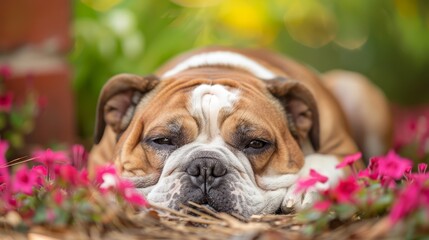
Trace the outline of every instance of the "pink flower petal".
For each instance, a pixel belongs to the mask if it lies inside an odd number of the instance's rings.
[[[79,174],[77,170],[73,166],[69,165],[64,165],[59,167],[59,175],[61,179],[70,184],[72,185],[70,186],[78,186],[79,182]]]
[[[4,140],[0,140],[0,186],[4,184],[3,188],[4,187],[7,187],[6,186],[9,182],[10,177],[9,174],[7,167],[7,162],[5,157],[8,147],[9,149],[9,144],[8,142]]]
[[[42,186],[45,181],[45,180],[47,176],[47,168],[44,166],[41,165],[33,167],[31,171],[35,173],[37,177],[37,184],[41,186]]]
[[[328,179],[327,177],[320,174],[316,171],[312,169],[310,169],[309,178],[304,179],[300,179],[297,184],[297,187],[295,191],[297,193],[304,192],[308,190],[309,188],[313,187],[316,183],[320,182],[321,183],[325,183]]]
[[[11,67],[7,65],[3,65],[1,66],[0,67],[0,78],[2,78],[7,79],[11,77],[12,73]]]
[[[86,167],[87,166],[88,154],[83,146],[78,144],[76,144],[72,146],[71,151],[72,155],[71,160],[71,164],[78,169],[78,170]]]
[[[296,190],[295,191],[296,193],[303,192],[308,191],[306,190],[314,186],[317,182],[317,180],[313,178],[308,178],[310,179],[303,179],[298,181]]]
[[[11,92],[9,92],[4,95],[1,95],[0,98],[0,112],[9,112],[11,110],[13,102],[13,93]]]
[[[14,177],[12,184],[12,188],[13,192],[20,192],[29,195],[31,195],[33,191],[33,187],[36,186],[37,182],[37,173],[34,172],[29,170],[26,166],[27,165],[24,165],[18,169],[15,174]]]
[[[90,181],[89,183],[88,171],[85,169],[84,169],[80,171],[79,175],[79,179],[80,183],[82,186],[86,186],[89,185]]]
[[[323,201],[316,202],[313,206],[313,208],[321,212],[326,212],[330,208],[332,204],[331,201],[327,200],[323,200]]]
[[[105,166],[101,166],[96,169],[95,182],[98,184],[102,184],[104,182],[103,177],[106,174],[117,175],[116,170],[114,166],[115,165],[107,165]]]
[[[35,157],[35,160],[43,164],[49,168],[53,167],[53,165],[58,164],[62,164],[67,163],[69,162],[69,158],[68,158],[66,153],[62,151],[53,151],[50,149],[45,149],[47,150],[38,151],[34,152],[33,157]]]
[[[425,163],[422,163],[418,164],[418,172],[421,173],[426,173],[427,168],[427,164]]]
[[[327,182],[328,178],[329,177],[327,177],[323,175],[322,175],[316,171],[312,169],[310,169],[310,176],[314,178],[319,182],[323,183]]]
[[[64,201],[66,192],[65,192],[60,189],[61,190],[56,191],[53,196],[54,201],[57,205],[61,205],[63,202]]]
[[[389,151],[389,153],[385,156],[380,158],[379,162],[378,163],[378,167],[379,175],[384,176],[390,177],[396,180],[401,179],[403,176],[412,165],[412,163],[409,159],[402,158],[393,151]]]
[[[360,185],[358,184],[356,180],[353,176],[349,176],[348,178],[340,180],[337,186],[332,190],[333,195],[334,195],[338,202],[343,203],[352,201],[354,196],[353,195],[360,189]]]
[[[347,166],[352,166],[354,163],[355,162],[362,158],[362,154],[363,153],[360,152],[344,157],[343,161],[337,165],[336,166],[337,170],[339,168],[343,168]]]
[[[405,217],[412,212],[416,210],[419,206],[419,198],[421,189],[418,184],[410,184],[399,194],[398,198],[395,202],[389,215],[389,217],[392,223],[396,223]]]
[[[359,170],[358,177],[361,178],[369,178],[370,176],[370,171],[368,168],[360,171]]]
[[[142,207],[147,207],[148,205],[148,203],[146,199],[133,188],[127,188],[126,190],[125,188],[124,194],[123,196],[126,201],[131,204]]]

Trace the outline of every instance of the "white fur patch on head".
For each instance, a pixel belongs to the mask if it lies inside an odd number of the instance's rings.
[[[185,60],[168,71],[161,78],[167,78],[179,73],[188,69],[201,67],[206,66],[223,66],[239,68],[249,72],[255,76],[262,79],[271,79],[277,76],[274,73],[255,61],[243,55],[237,53],[225,51],[216,51],[210,52],[202,53],[195,55]]]
[[[217,85],[212,85],[202,84],[194,89],[191,94],[190,100],[188,108],[191,115],[198,119],[199,123],[201,127],[201,132],[200,136],[197,140],[205,140],[212,139],[216,136],[220,134],[220,130],[218,124],[218,120],[221,110],[226,111],[232,110],[234,103],[238,100],[239,96],[239,90],[229,90],[224,86],[216,84]]]

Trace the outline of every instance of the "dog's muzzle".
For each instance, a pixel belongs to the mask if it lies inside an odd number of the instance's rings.
[[[189,175],[190,180],[194,187],[200,189],[205,199],[213,188],[219,187],[222,183],[223,178],[227,173],[227,169],[225,165],[221,163],[218,159],[210,157],[202,157],[192,161],[187,167],[185,172]]]
[[[222,156],[216,152],[208,151],[199,151],[189,156],[192,160],[184,166],[184,171],[186,175],[183,187],[186,188],[185,192],[187,192],[188,200],[200,204],[207,204],[218,210],[225,210],[225,205],[221,203],[227,199],[227,201],[231,201],[230,191],[225,191],[226,189],[230,189],[231,187],[228,183],[228,167],[224,164],[225,160],[222,160]],[[224,197],[219,198],[220,194]]]
[[[269,213],[276,211],[279,207],[285,191],[267,191],[259,189],[256,184],[250,163],[244,155],[239,154],[235,155],[226,147],[213,145],[209,146],[201,144],[191,144],[178,150],[167,159],[158,183],[149,189],[147,197],[150,202],[178,210],[184,205],[190,206],[190,202],[207,206],[216,211],[228,213],[235,213],[245,217],[249,217],[254,214]]]

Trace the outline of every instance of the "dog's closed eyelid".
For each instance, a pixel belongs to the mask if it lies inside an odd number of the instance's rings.
[[[275,142],[267,132],[263,131],[246,131],[248,132],[237,131],[234,135],[233,139],[234,144],[242,148],[249,144],[252,140],[258,140],[262,141],[266,143],[272,144]]]

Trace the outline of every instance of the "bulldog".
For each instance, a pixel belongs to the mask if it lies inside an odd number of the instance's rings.
[[[168,62],[153,75],[145,76],[122,74],[112,77],[104,86],[99,97],[95,135],[95,144],[90,154],[90,172],[103,163],[113,162],[123,177],[131,179],[139,190],[151,203],[177,209],[191,201],[221,212],[233,213],[248,217],[255,214],[265,214],[298,210],[311,205],[316,199],[315,191],[324,189],[336,183],[348,171],[335,168],[345,156],[359,151],[359,145],[366,154],[381,154],[389,147],[390,120],[387,102],[383,94],[365,78],[357,74],[341,71],[333,72],[320,76],[294,61],[264,50],[236,49],[215,47],[196,50],[181,55]],[[298,180],[308,176],[311,168],[330,179],[325,183],[318,183],[314,189],[301,193],[296,191]],[[358,161],[357,168],[362,167],[363,163]]]

